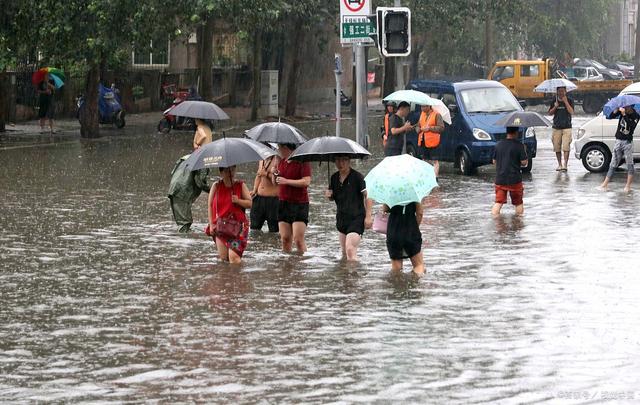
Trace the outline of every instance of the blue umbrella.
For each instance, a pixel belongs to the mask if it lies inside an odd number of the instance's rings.
[[[611,119],[611,115],[620,108],[631,106],[637,111],[640,111],[640,97],[632,95],[626,94],[617,96],[611,99],[604,105],[603,110],[603,114],[607,119]]]

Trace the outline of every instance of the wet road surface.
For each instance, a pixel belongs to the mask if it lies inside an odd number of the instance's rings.
[[[640,316],[637,309],[639,288],[640,191],[622,194],[624,171],[616,174],[609,193],[594,190],[603,176],[590,174],[572,156],[568,173],[558,173],[547,130],[538,132],[539,152],[531,175],[525,178],[525,217],[517,218],[507,204],[498,220],[488,214],[493,201],[493,168],[484,166],[476,176],[463,177],[445,163],[440,177],[441,187],[426,200],[422,229],[427,276],[418,281],[405,275],[391,275],[383,236],[367,231],[360,249],[361,263],[351,266],[340,259],[333,204],[321,198],[326,182],[326,167],[314,165],[307,253],[303,256],[281,254],[276,234],[252,233],[241,269],[218,263],[211,242],[199,231],[205,226],[206,200],[203,195],[194,205],[195,233],[178,234],[166,198],[170,171],[177,157],[190,151],[191,133],[127,134],[95,140],[68,140],[35,146],[30,142],[1,146],[0,213],[0,402],[56,401],[271,402],[351,402],[489,403],[558,402],[579,396],[579,402],[599,402],[611,394],[640,400]],[[333,122],[298,125],[309,135],[322,135],[333,129]],[[373,158],[354,166],[364,174],[380,160],[381,150],[376,144]],[[238,177],[251,182],[254,167],[239,166]],[[342,133],[353,138],[353,122],[346,121]],[[577,117],[574,127],[588,119]]]

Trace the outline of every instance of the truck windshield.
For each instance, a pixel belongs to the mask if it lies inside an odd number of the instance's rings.
[[[521,106],[509,91],[505,88],[488,87],[486,88],[480,88],[464,90],[460,92],[461,98],[467,112],[470,113],[487,113],[508,112],[520,110]]]

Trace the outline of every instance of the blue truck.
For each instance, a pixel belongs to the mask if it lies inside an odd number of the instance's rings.
[[[510,112],[523,110],[523,102],[519,102],[505,86],[498,82],[486,80],[478,80],[454,82],[435,80],[413,80],[405,88],[423,92],[432,97],[442,100],[451,112],[452,120],[451,125],[446,125],[437,153],[441,161],[452,162],[461,173],[467,175],[474,173],[477,167],[492,163],[492,157],[496,142],[506,137],[506,127],[494,126],[495,122]],[[521,132],[521,140],[526,147],[529,160],[527,167],[523,167],[522,172],[530,172],[537,152],[537,142],[534,128],[523,128]],[[417,133],[413,131],[407,134],[407,152],[416,156],[417,146]],[[421,108],[417,105],[408,118],[413,123],[417,123]]]

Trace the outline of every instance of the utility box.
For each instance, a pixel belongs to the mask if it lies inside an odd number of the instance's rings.
[[[261,109],[263,117],[272,116],[276,117],[279,116],[278,100],[278,70],[261,70]]]

